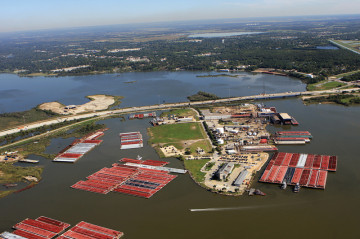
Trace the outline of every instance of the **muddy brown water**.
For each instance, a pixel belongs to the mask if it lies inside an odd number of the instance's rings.
[[[28,158],[39,159],[45,168],[42,181],[32,189],[0,199],[0,231],[8,230],[18,222],[26,218],[35,218],[42,215],[65,221],[73,225],[82,220],[125,232],[125,238],[133,239],[142,238],[303,238],[358,238],[357,226],[360,213],[359,201],[360,197],[359,183],[360,177],[359,171],[360,163],[358,151],[360,127],[360,107],[346,107],[327,104],[304,106],[298,98],[263,102],[268,106],[276,106],[279,111],[288,113],[296,118],[301,125],[291,128],[298,130],[309,130],[314,137],[311,143],[304,146],[280,146],[279,151],[335,155],[339,155],[338,172],[328,174],[326,190],[307,189],[302,188],[298,194],[293,193],[290,186],[284,191],[277,185],[254,182],[253,186],[268,194],[264,197],[231,197],[214,194],[202,189],[192,181],[188,174],[180,175],[150,199],[146,199],[115,193],[103,195],[71,189],[71,185],[104,167],[109,167],[123,157],[133,158],[140,154],[145,159],[159,159],[155,151],[146,142],[143,149],[120,150],[118,132],[139,131],[143,134],[145,143],[148,138],[146,128],[150,126],[147,119],[121,121],[117,119],[108,119],[103,121],[110,129],[103,138],[104,142],[74,164],[56,163],[34,156]],[[60,146],[66,146],[67,140],[55,139],[48,152],[57,152]],[[174,158],[168,158],[171,167],[183,167],[182,163]],[[273,132],[280,129],[269,125],[268,130]],[[202,211],[190,211],[190,209],[207,209]]]

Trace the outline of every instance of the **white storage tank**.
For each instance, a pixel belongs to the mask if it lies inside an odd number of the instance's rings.
[[[217,128],[217,132],[220,134],[224,134],[225,130],[224,132],[224,128]]]

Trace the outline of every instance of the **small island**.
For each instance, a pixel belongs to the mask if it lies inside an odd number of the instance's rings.
[[[90,95],[86,97],[91,100],[90,101],[84,104],[80,105],[70,105],[66,106],[58,102],[50,102],[44,103],[38,106],[38,109],[46,111],[50,111],[54,113],[64,115],[85,113],[86,112],[90,112],[109,109],[109,108],[120,104],[121,103],[120,99],[124,98],[120,96],[98,95]]]

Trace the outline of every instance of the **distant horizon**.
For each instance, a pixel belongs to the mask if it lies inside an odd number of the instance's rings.
[[[70,0],[18,0],[14,1],[6,1],[0,5],[0,32],[12,32],[42,30],[59,29],[75,27],[101,26],[146,23],[171,22],[192,21],[216,19],[225,19],[281,17],[314,16],[343,15],[348,15],[359,14],[360,5],[360,1],[356,0],[343,0],[340,5],[337,0],[306,0],[300,1],[278,0],[228,0],[224,1],[212,0],[180,0],[169,1],[165,2],[160,0],[147,1],[143,0],[132,1],[106,0],[101,1],[95,0],[78,0],[74,1]]]
[[[187,20],[159,21],[149,22],[116,23],[116,24],[93,25],[71,26],[49,28],[29,29],[25,30],[3,31],[5,32],[0,31],[0,35],[3,34],[30,33],[35,32],[58,31],[63,31],[77,29],[95,28],[125,26],[131,26],[166,25],[172,25],[185,24],[189,25],[201,22],[211,24],[224,24],[254,22],[269,22],[272,20],[279,20],[283,18],[284,22],[289,21],[310,21],[323,20],[327,18],[355,18],[360,18],[360,13],[356,14],[337,14],[315,15],[309,15],[287,16],[278,16],[256,17],[230,18],[217,18],[209,19]],[[308,19],[310,18],[316,18],[314,19]]]

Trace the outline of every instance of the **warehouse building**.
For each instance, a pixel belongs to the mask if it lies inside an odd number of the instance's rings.
[[[246,169],[242,171],[241,172],[233,183],[234,186],[240,187],[243,183],[249,172],[250,171],[247,171]]]
[[[232,171],[234,167],[234,163],[227,163],[223,165],[222,165],[218,171],[216,173],[217,178],[220,180],[225,181],[228,176]]]

